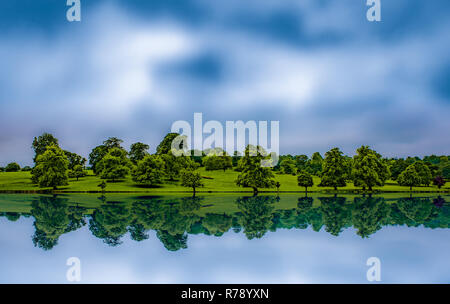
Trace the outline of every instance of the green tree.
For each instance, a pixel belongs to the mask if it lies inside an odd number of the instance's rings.
[[[203,157],[202,161],[203,165],[207,171],[216,170],[221,170],[225,171],[228,169],[232,168],[232,158],[228,155],[224,155],[220,156],[216,155],[209,155],[205,157]]]
[[[87,161],[85,158],[75,153],[70,152],[65,150],[64,152],[67,157],[69,162],[69,167],[68,165],[69,170],[74,170],[75,165],[76,166],[80,166],[84,169],[85,166]]]
[[[87,173],[83,168],[81,165],[75,165],[72,170],[69,170],[68,174],[69,178],[76,178],[77,180],[78,181],[80,177],[84,177],[88,174]]]
[[[146,151],[150,148],[149,145],[142,143],[138,142],[131,145],[129,155],[130,160],[135,164],[144,159],[149,153]]]
[[[409,163],[407,162],[402,158],[398,159],[394,159],[390,160],[390,166],[391,178],[396,181],[398,177],[409,165]]]
[[[118,148],[112,148],[108,154],[102,158],[102,159],[98,164],[100,178],[114,181],[118,179],[124,178],[128,175],[130,171],[131,163],[127,157],[127,153],[125,150]]]
[[[357,150],[357,154],[353,157],[353,165],[352,174],[354,185],[363,187],[364,191],[367,187],[370,192],[374,186],[382,186],[389,176],[389,171],[388,167],[382,159],[380,155],[373,150],[372,150],[367,146],[362,146]]]
[[[294,157],[296,164],[297,170],[299,171],[306,170],[307,165],[308,161],[309,160],[307,155],[297,155]]]
[[[413,186],[420,186],[421,184],[421,179],[414,165],[409,165],[398,177],[397,181],[399,185],[404,186],[409,186],[411,192]]]
[[[236,180],[236,185],[244,187],[251,187],[255,195],[258,193],[258,188],[270,188],[275,186],[274,175],[270,167],[263,167],[261,163],[267,157],[265,151],[261,147],[257,147],[250,145],[248,145],[245,150],[245,154],[240,161],[239,164],[241,171]]]
[[[172,152],[172,147],[173,141],[181,134],[175,133],[168,133],[164,138],[162,142],[158,145],[156,152],[159,155],[168,154]],[[182,150],[186,148],[183,141],[180,141],[178,146],[174,143],[176,151],[177,150]]]
[[[197,172],[190,170],[185,170],[181,171],[181,185],[185,187],[189,187],[193,189],[193,193],[195,197],[196,189],[197,187],[201,187],[204,186],[201,175]]]
[[[32,145],[32,147],[35,152],[35,156],[34,156],[33,160],[36,164],[37,158],[38,156],[43,154],[46,150],[48,145],[49,146],[58,146],[58,139],[55,138],[52,134],[48,133],[43,133],[42,135],[36,138],[36,136],[34,139]]]
[[[133,169],[131,174],[132,176],[132,180],[135,182],[151,186],[154,186],[162,183],[163,177],[165,176],[164,169],[164,162],[161,157],[162,156],[156,155],[146,155],[142,160],[138,162],[137,166]]]
[[[121,146],[122,140],[118,138],[114,137],[111,137],[104,141],[102,145],[95,147],[89,155],[89,163],[90,163],[95,174],[99,174],[100,171],[99,164],[103,158],[104,157],[113,149],[118,149],[122,150],[126,153],[125,149]]]
[[[421,161],[416,161],[413,165],[415,168],[419,176],[420,180],[420,185],[427,186],[431,183],[432,179],[432,173],[429,167],[425,162]]]
[[[42,154],[37,157],[36,161],[36,165],[32,172],[32,180],[38,183],[40,187],[52,187],[55,189],[59,186],[68,185],[68,162],[67,158],[62,149],[55,145],[50,145],[52,146],[47,146],[47,150]]]
[[[285,174],[295,175],[297,171],[296,162],[291,158],[286,158],[282,160],[280,164],[281,171],[284,175]]]
[[[338,187],[345,187],[346,185],[347,171],[348,173],[347,166],[348,166],[345,158],[339,148],[334,148],[325,153],[325,158],[323,162],[323,167],[321,183],[317,186],[324,187],[333,187],[336,191]]]
[[[21,168],[20,165],[15,162],[11,162],[13,163],[9,163],[5,168],[5,171],[8,172],[16,172],[20,171]]]
[[[312,187],[314,184],[312,175],[308,173],[309,172],[303,170],[303,171],[300,172],[297,178],[298,184],[298,186],[303,187],[305,187],[305,192],[309,191],[308,190],[308,187]]]
[[[316,175],[320,175],[323,169],[323,158],[319,152],[314,152],[316,153],[313,153],[311,158],[308,162],[307,164],[308,172],[309,170],[311,174]]]

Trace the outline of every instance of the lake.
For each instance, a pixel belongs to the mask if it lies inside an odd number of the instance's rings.
[[[125,194],[77,194],[52,196],[46,195],[0,194],[0,283],[69,283],[66,274],[71,266],[66,263],[72,256],[80,262],[81,283],[378,283],[368,281],[367,272],[374,264],[367,265],[368,258],[379,260],[380,283],[450,283],[450,197],[416,193],[411,197],[404,194],[390,194],[371,196],[354,195],[336,196],[321,194],[285,194],[278,196],[263,195],[255,197],[236,194],[206,195],[193,198],[186,196],[144,196]]]

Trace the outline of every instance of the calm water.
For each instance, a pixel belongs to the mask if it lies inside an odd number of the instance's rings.
[[[65,263],[70,256],[81,260],[81,282],[156,283],[344,283],[349,282],[366,283],[367,258],[378,257],[381,263],[381,283],[450,283],[450,196],[424,196],[402,197],[397,194],[383,197],[347,196],[343,197],[321,196],[304,197],[297,195],[247,197],[243,196],[159,197],[78,195],[50,196],[28,195],[0,195],[0,283],[67,283],[66,273],[69,268]]]

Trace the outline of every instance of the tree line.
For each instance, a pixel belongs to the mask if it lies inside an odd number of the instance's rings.
[[[35,164],[33,168],[27,167],[21,169],[25,171],[31,171],[32,182],[43,188],[48,187],[55,188],[68,185],[69,178],[81,178],[87,175],[87,169],[91,169],[95,175],[108,182],[117,182],[130,175],[134,183],[151,187],[157,187],[168,181],[180,181],[181,185],[192,189],[195,194],[197,188],[204,186],[203,179],[197,169],[203,166],[207,171],[220,170],[234,170],[239,173],[235,181],[237,186],[252,188],[256,195],[261,188],[280,188],[280,183],[276,181],[275,174],[288,174],[297,176],[298,186],[307,189],[315,185],[313,176],[320,177],[319,187],[332,187],[335,191],[340,187],[344,187],[350,182],[364,191],[372,191],[374,187],[383,186],[389,180],[394,180],[401,186],[413,187],[434,185],[441,188],[450,177],[450,156],[427,156],[422,159],[418,157],[398,158],[385,158],[374,150],[367,146],[360,146],[353,157],[346,156],[339,148],[334,148],[325,153],[324,157],[317,151],[310,158],[306,155],[282,155],[274,168],[261,166],[261,161],[270,159],[266,151],[258,146],[248,145],[243,153],[237,151],[231,156],[219,148],[211,149],[197,153],[186,153],[182,140],[176,148],[171,146],[179,134],[168,133],[157,147],[155,155],[149,153],[149,145],[139,142],[132,144],[128,152],[122,145],[123,141],[115,137],[110,137],[90,152],[88,159],[59,147],[58,139],[46,132],[33,140],[32,147],[35,153],[33,160]],[[2,171],[13,172],[21,170],[17,163],[10,163]],[[104,182],[98,186],[103,190],[108,185]],[[85,166],[89,159],[89,167]]]

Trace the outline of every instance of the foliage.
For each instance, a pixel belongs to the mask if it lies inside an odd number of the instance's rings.
[[[165,176],[164,167],[164,162],[160,156],[156,155],[146,155],[142,160],[138,162],[137,166],[133,168],[131,175],[132,175],[132,180],[135,182],[152,186],[162,183],[163,177]]]
[[[322,180],[319,186],[322,187],[333,187],[336,191],[338,187],[342,187],[346,186],[346,181],[348,169],[347,170],[348,165],[347,162],[339,148],[333,148],[325,154],[325,158],[323,162]]]
[[[196,188],[204,186],[201,175],[199,173],[192,170],[185,170],[181,171],[181,185],[185,187],[189,187],[193,189],[194,195],[196,191]]]
[[[445,179],[441,176],[435,176],[433,180],[433,184],[437,186],[439,189],[443,186],[445,185]]]
[[[75,153],[69,152],[71,151],[64,151],[64,152],[67,157],[69,162],[69,167],[68,165],[69,170],[74,170],[75,165],[76,166],[80,166],[83,168],[85,167],[87,160],[83,157]]]
[[[289,174],[294,175],[297,173],[297,169],[296,162],[291,158],[286,158],[282,160],[280,164],[281,172],[284,174]]]
[[[129,155],[130,160],[136,165],[139,161],[143,160],[149,153],[146,151],[150,148],[149,145],[142,143],[138,142],[131,145]]]
[[[300,172],[297,178],[298,186],[303,187],[305,187],[305,191],[307,192],[307,188],[310,187],[312,187],[314,184],[312,176],[306,171],[304,170]]]
[[[352,174],[354,185],[363,187],[363,189],[367,188],[370,192],[374,186],[382,186],[389,177],[390,173],[388,167],[382,159],[381,155],[372,150],[367,146],[362,146],[357,150],[357,154],[353,157],[353,165]]]
[[[98,167],[102,159],[113,149],[119,149],[125,152],[126,155],[126,153],[125,149],[121,146],[122,140],[118,138],[114,137],[111,137],[104,141],[102,145],[95,147],[89,155],[89,163],[90,163],[95,174],[99,174],[101,170],[102,169]]]
[[[5,168],[5,172],[17,172],[21,170],[21,169],[20,165],[15,162],[11,162],[13,163],[9,163]]]
[[[127,157],[127,153],[125,150],[118,148],[112,148],[107,155],[103,157],[97,166],[99,171],[100,178],[114,181],[118,179],[125,178],[129,173],[132,165]]]
[[[236,185],[244,187],[251,187],[256,195],[258,188],[270,188],[275,186],[274,174],[270,168],[261,166],[261,161],[266,158],[266,154],[264,150],[260,147],[256,147],[249,145],[246,148],[244,157],[240,160],[239,165],[242,169],[236,180]]]
[[[409,186],[411,191],[413,186],[420,186],[421,184],[421,179],[414,165],[411,165],[406,168],[406,170],[401,173],[398,177],[397,182],[402,186]]]
[[[70,170],[69,170],[68,174],[69,178],[76,178],[77,180],[78,181],[80,177],[84,177],[88,174],[87,173],[83,168],[81,165],[76,165]]]
[[[68,185],[68,165],[69,163],[65,154],[64,155],[64,151],[55,145],[50,145],[52,146],[48,146],[45,152],[37,157],[36,161],[36,165],[32,172],[32,181],[33,181],[39,184],[39,187],[52,187],[55,189],[59,186]]]
[[[207,171],[217,170],[221,170],[226,171],[224,170],[232,168],[232,158],[228,155],[225,154],[220,156],[216,155],[209,155],[205,157],[203,157],[202,162],[203,165]]]
[[[35,156],[34,156],[33,160],[36,164],[37,158],[38,156],[43,154],[46,150],[48,145],[49,146],[58,146],[58,139],[55,138],[52,134],[48,133],[43,133],[42,135],[38,137],[34,137],[33,144],[32,142],[32,147],[35,152]]]

